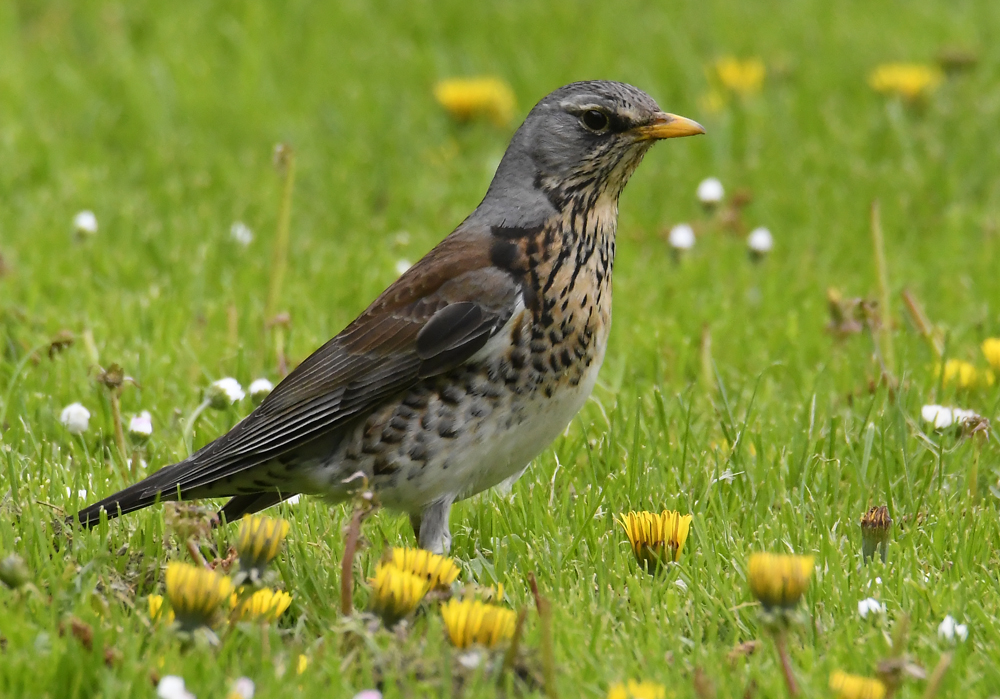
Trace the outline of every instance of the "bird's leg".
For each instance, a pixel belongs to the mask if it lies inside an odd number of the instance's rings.
[[[454,500],[454,496],[448,495],[426,507],[418,518],[411,517],[411,524],[416,518],[419,528],[418,542],[420,547],[437,554],[444,555],[449,552],[451,543],[451,536],[449,528],[449,516],[451,506]]]

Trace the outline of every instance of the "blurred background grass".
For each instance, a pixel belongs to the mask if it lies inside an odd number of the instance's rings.
[[[809,595],[815,622],[795,654],[813,696],[834,666],[870,673],[869,657],[886,651],[885,628],[856,621],[855,602],[873,591],[868,570],[857,570],[856,520],[868,505],[889,502],[906,527],[880,580],[893,617],[913,615],[913,651],[931,665],[943,650],[933,631],[943,614],[963,611],[975,623],[970,644],[960,649],[943,691],[981,697],[1000,691],[1000,673],[982,656],[999,644],[995,441],[983,448],[980,505],[963,499],[969,444],[945,455],[945,488],[930,487],[933,456],[916,422],[922,402],[955,402],[997,416],[997,389],[939,393],[930,351],[894,306],[901,387],[897,403],[868,385],[877,375],[865,334],[836,343],[826,332],[828,286],[852,296],[876,296],[867,208],[881,201],[893,295],[910,287],[948,333],[948,355],[981,363],[980,340],[1000,333],[1000,185],[995,125],[1000,121],[1000,50],[990,34],[1000,23],[997,2],[600,2],[114,3],[96,2],[3,2],[0,11],[0,313],[3,460],[2,549],[22,552],[55,602],[45,611],[7,601],[7,662],[0,663],[4,696],[132,696],[146,685],[152,652],[207,696],[237,674],[251,672],[261,688],[295,692],[272,672],[301,650],[318,653],[315,673],[302,677],[303,693],[361,687],[372,678],[370,656],[344,665],[324,636],[336,625],[340,511],[305,501],[296,511],[284,579],[298,600],[271,656],[256,637],[231,640],[218,651],[182,655],[164,632],[139,646],[128,639],[146,631],[122,604],[153,589],[165,558],[161,512],[143,513],[63,548],[45,531],[54,514],[38,500],[72,511],[80,503],[63,488],[103,495],[122,485],[100,456],[111,417],[80,343],[51,361],[31,357],[59,331],[92,329],[101,363],[117,362],[140,383],[122,396],[125,413],[151,409],[156,432],[146,455],[153,469],[183,455],[180,423],[211,379],[278,377],[262,327],[281,183],[270,162],[275,143],[289,142],[297,153],[291,256],[280,307],[292,316],[288,354],[297,362],[343,327],[396,276],[396,261],[418,259],[479,202],[512,132],[486,122],[455,125],[432,99],[436,80],[463,75],[499,75],[515,89],[519,120],[542,95],[571,80],[609,78],[637,84],[666,109],[704,122],[709,137],[670,142],[651,151],[621,200],[614,327],[596,401],[514,489],[512,500],[492,496],[455,508],[455,553],[473,577],[507,581],[514,604],[529,600],[522,576],[533,568],[556,605],[563,695],[601,696],[610,681],[643,674],[689,697],[693,667],[709,667],[724,696],[741,694],[752,680],[763,697],[781,691],[770,648],[724,673],[723,658],[736,642],[760,635],[741,580],[746,551],[787,547],[817,554],[825,572]],[[611,515],[630,507],[676,507],[696,513],[683,590],[638,576]],[[704,235],[681,265],[672,264],[663,234],[674,222],[704,218],[693,191],[709,175],[753,194],[744,221],[772,229],[777,246],[764,264],[751,265],[740,237]],[[979,61],[916,106],[872,92],[866,81],[875,65],[896,60],[924,62],[957,47]],[[768,72],[761,93],[711,108],[712,62],[726,55],[763,60]],[[55,630],[68,612],[87,616],[126,657],[118,671],[103,669]],[[410,541],[404,520],[383,512],[369,524],[368,573],[383,545]],[[75,443],[57,421],[60,408],[79,399],[93,411],[95,436]],[[699,344],[707,326],[722,392],[704,387]],[[76,243],[69,222],[80,209],[93,209],[101,226],[96,238]],[[198,428],[202,444],[239,418],[215,413]],[[446,674],[446,649],[428,640],[432,679]],[[228,236],[236,219],[251,226],[256,239],[245,249]],[[114,605],[102,620],[89,611],[94,590]],[[108,556],[127,543],[145,562]],[[419,638],[439,639],[433,613]],[[488,695],[487,683],[472,683],[468,696]],[[237,311],[236,334],[229,332],[228,307]]]

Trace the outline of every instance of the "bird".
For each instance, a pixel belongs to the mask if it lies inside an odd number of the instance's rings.
[[[333,504],[351,499],[362,480],[383,506],[409,515],[419,547],[440,554],[450,551],[449,513],[453,503],[518,477],[564,430],[590,396],[605,354],[611,323],[612,280],[619,195],[647,151],[660,140],[706,133],[698,122],[663,111],[647,93],[626,83],[599,80],[570,83],[541,98],[516,131],[479,206],[452,232],[394,282],[351,323],[292,370],[248,417],[189,457],[79,511],[74,519],[88,528],[98,524],[102,509],[110,519],[163,501],[229,497],[218,520],[231,522],[300,494],[320,495]]]

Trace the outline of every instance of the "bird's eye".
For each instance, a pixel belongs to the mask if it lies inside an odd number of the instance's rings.
[[[582,116],[582,121],[585,126],[592,131],[596,132],[600,132],[608,128],[609,122],[607,115],[597,110],[592,109],[584,112]]]

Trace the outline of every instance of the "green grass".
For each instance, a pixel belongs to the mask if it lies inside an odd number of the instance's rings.
[[[559,697],[604,697],[610,684],[633,676],[665,683],[672,697],[695,697],[694,670],[705,669],[721,696],[782,696],[782,674],[746,585],[746,560],[753,551],[793,551],[816,556],[817,573],[802,605],[810,621],[791,634],[791,657],[806,696],[824,696],[832,669],[871,674],[904,616],[910,619],[905,651],[930,671],[946,651],[954,654],[938,696],[986,697],[1000,693],[1000,582],[998,576],[1000,448],[994,436],[982,448],[976,501],[966,491],[975,445],[928,431],[919,414],[923,403],[959,404],[994,418],[1000,411],[998,386],[960,393],[937,380],[931,351],[904,314],[899,291],[912,289],[947,335],[947,355],[986,365],[977,344],[1000,333],[1000,183],[995,142],[1000,113],[1000,50],[989,31],[1000,24],[997,2],[824,3],[576,3],[136,3],[19,1],[0,4],[0,303],[0,556],[15,552],[25,559],[38,595],[0,589],[0,697],[152,697],[151,672],[181,674],[198,697],[223,696],[235,676],[250,675],[262,696],[344,696],[372,684],[375,667],[389,667],[385,696],[494,696],[493,679],[475,675],[453,688],[459,665],[432,607],[403,636],[378,632],[345,656],[346,621],[340,617],[339,573],[347,511],[307,499],[280,512],[292,522],[289,543],[277,566],[295,601],[277,629],[238,628],[218,647],[185,649],[167,628],[149,628],[143,596],[162,590],[164,563],[183,557],[156,507],[88,533],[65,533],[53,524],[82,504],[77,489],[100,497],[126,485],[106,458],[113,443],[110,407],[80,336],[91,330],[100,364],[119,363],[139,384],[123,393],[123,412],[152,411],[155,432],[144,455],[153,469],[185,455],[181,423],[211,379],[277,377],[263,318],[281,184],[270,163],[274,143],[290,142],[298,153],[291,250],[281,307],[291,314],[288,353],[297,362],[348,323],[393,277],[397,259],[416,260],[478,204],[511,133],[484,122],[458,127],[432,101],[433,82],[454,75],[497,74],[512,83],[522,116],[539,97],[567,81],[599,77],[626,80],[650,92],[664,108],[704,122],[709,136],[664,143],[649,154],[622,198],[611,345],[593,402],[506,496],[488,494],[453,508],[453,552],[466,581],[505,582],[510,606],[530,606],[529,571],[552,604]],[[851,296],[878,297],[867,211],[877,197],[885,227],[899,391],[870,388],[879,375],[868,333],[837,341],[826,331],[828,286]],[[662,232],[676,221],[704,219],[692,193],[709,174],[754,195],[744,219],[774,231],[776,250],[763,264],[751,265],[741,239],[721,232],[705,235],[681,264],[673,265]],[[623,510],[666,507],[694,513],[693,530],[680,566],[656,580],[638,570],[614,516]],[[950,45],[977,52],[977,66],[946,81],[924,105],[912,106],[872,93],[866,77],[879,62],[928,60]],[[726,54],[764,59],[769,73],[761,93],[712,115],[703,108],[711,61]],[[365,523],[355,602],[384,547],[413,543],[406,518],[382,511]],[[859,515],[872,504],[888,504],[895,522],[888,565],[861,566]],[[220,434],[250,409],[248,401],[230,413],[211,412],[197,425],[196,446]],[[91,430],[77,440],[59,424],[59,411],[76,400],[92,410]],[[69,221],[84,208],[96,211],[101,231],[90,241],[75,243]],[[948,613],[969,625],[968,641],[954,645],[938,638],[936,627]],[[887,603],[885,618],[860,620],[856,603],[871,595]],[[233,220],[247,221],[257,236],[246,250],[228,239]],[[704,327],[710,331],[715,388],[705,382],[700,345]],[[94,652],[66,632],[73,616],[92,626]],[[45,347],[61,329],[77,335],[75,345],[49,359]],[[763,639],[759,652],[731,663],[725,659],[736,643]],[[537,657],[541,629],[532,613],[523,643]],[[229,528],[213,534],[222,551],[236,536]],[[106,668],[99,648],[115,649],[120,661]],[[926,683],[914,682],[900,696],[922,697]],[[293,672],[300,652],[312,659],[305,674]]]

